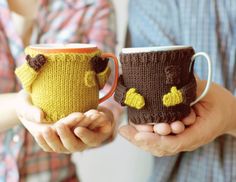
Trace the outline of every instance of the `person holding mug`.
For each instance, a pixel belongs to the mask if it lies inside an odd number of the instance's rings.
[[[105,107],[98,106],[98,109],[92,109],[84,113],[77,112],[61,118],[55,123],[45,123],[45,113],[40,109],[32,104],[32,97],[26,92],[22,90],[17,97],[17,93],[20,89],[20,85],[14,73],[15,68],[20,66],[27,61],[32,67],[28,69],[33,74],[42,69],[37,63],[35,66],[33,60],[39,58],[41,65],[45,62],[41,56],[37,57],[32,55],[25,59],[24,48],[30,44],[75,43],[80,42],[82,43],[93,44],[104,51],[109,51],[113,52],[115,47],[115,24],[113,7],[111,3],[105,0],[94,0],[90,1],[82,0],[78,1],[34,0],[27,1],[21,0],[1,0],[0,3],[0,71],[0,156],[0,181],[31,181],[32,179],[40,181],[78,181],[74,164],[72,162],[70,153],[78,151],[82,151],[88,148],[97,147],[111,139],[115,128],[115,124],[112,112]],[[51,60],[47,60],[46,67]],[[49,102],[50,97],[44,99]],[[95,98],[95,104],[99,101]],[[97,128],[95,131],[90,128]],[[32,87],[34,89],[35,81]],[[94,124],[90,125],[92,121]]]
[[[154,1],[131,0],[129,3],[129,27],[132,47],[141,47],[170,45],[191,45],[198,52],[203,51],[209,54],[212,61],[212,76],[213,82],[210,87],[208,93],[200,101],[193,105],[190,115],[178,121],[167,124],[158,123],[153,126],[147,125],[136,125],[132,123],[129,125],[120,128],[120,134],[132,143],[140,148],[149,152],[155,156],[154,160],[154,165],[150,182],[183,181],[219,182],[224,181],[235,181],[236,177],[234,170],[236,166],[236,149],[235,145],[236,141],[236,100],[235,96],[236,92],[236,61],[235,57],[236,53],[236,20],[236,2],[233,0],[225,1],[217,0],[213,1],[201,0],[197,1],[191,0],[187,1],[183,0],[174,1],[168,0]],[[208,71],[204,61],[198,60],[194,64],[195,71],[200,77],[206,79]],[[196,77],[197,89],[197,96],[200,96],[207,84],[205,80],[201,80]]]

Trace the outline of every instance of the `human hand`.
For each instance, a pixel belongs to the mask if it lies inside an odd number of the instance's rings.
[[[133,125],[128,125],[120,128],[120,134],[138,147],[147,151],[158,157],[165,156],[171,156],[183,151],[191,151],[212,141],[217,137],[223,134],[230,134],[236,131],[236,126],[236,115],[235,117],[236,100],[234,96],[228,91],[222,87],[216,84],[212,84],[211,88],[205,97],[195,105],[194,104],[193,110],[196,116],[193,124],[186,128],[184,132],[176,135],[161,136],[156,133],[140,131],[140,133]],[[206,81],[198,81],[197,95],[199,95],[205,87]],[[189,117],[194,117],[190,115],[190,116],[185,119],[187,120],[191,120]]]
[[[130,126],[131,124],[137,131],[142,132],[153,132],[159,134],[157,135],[165,136],[171,134],[179,134],[185,131],[185,127],[189,127],[191,125],[195,123],[196,119],[196,115],[193,109],[191,109],[191,111],[189,115],[181,120],[182,121],[175,121],[170,124],[168,123],[159,123],[152,125],[145,124],[137,125],[130,122]]]
[[[104,142],[107,141],[106,143],[111,141],[114,137],[114,135],[116,132],[116,126],[112,112],[108,109],[104,107],[98,107],[98,110],[91,110],[85,113],[84,112],[85,117],[74,129],[74,134],[86,145],[90,147],[96,147],[100,145]]]
[[[49,152],[66,153],[70,153],[78,151],[82,151],[87,148],[97,146],[105,140],[109,138],[115,127],[112,113],[108,109],[102,108],[98,108],[101,109],[97,111],[91,110],[85,113],[73,113],[55,123],[51,124],[47,124],[44,117],[44,113],[37,107],[32,105],[31,99],[29,95],[22,90],[19,94],[19,99],[18,104],[16,109],[19,118],[22,123],[25,127],[32,135],[41,148],[45,151]],[[83,135],[81,139],[76,136],[78,133]],[[100,134],[98,138],[95,137],[98,132]],[[92,142],[87,142],[86,140],[90,141]],[[82,142],[86,141],[87,143]]]

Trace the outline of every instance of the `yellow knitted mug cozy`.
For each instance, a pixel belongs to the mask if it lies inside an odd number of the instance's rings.
[[[99,103],[109,98],[113,93],[117,84],[118,70],[118,62],[116,58],[113,54],[103,53],[96,46],[89,44],[67,44],[63,45],[53,44],[41,44],[29,46],[25,49],[26,59],[27,60],[23,65],[16,69],[15,73],[21,82],[24,88],[31,96],[33,104],[37,106],[43,110],[46,116],[46,120],[49,122],[54,122],[64,117],[73,112],[84,112],[90,109],[96,109]],[[110,93],[101,99],[99,99],[99,90],[103,88],[107,81],[111,72],[110,66],[105,65],[105,69],[100,72],[96,72],[91,62],[93,58],[98,58],[102,61],[106,58],[113,58],[116,67],[115,72],[116,78]],[[100,65],[100,62],[96,63]]]

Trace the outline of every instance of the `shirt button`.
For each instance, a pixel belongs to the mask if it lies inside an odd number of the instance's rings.
[[[18,135],[15,135],[13,138],[13,142],[17,143],[17,141],[18,143],[20,139]]]

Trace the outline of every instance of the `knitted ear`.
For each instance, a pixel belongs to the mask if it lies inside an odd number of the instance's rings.
[[[37,72],[41,69],[46,62],[47,60],[45,56],[41,54],[36,55],[38,56],[32,58],[30,55],[27,55],[26,58],[25,58],[29,66]]]
[[[109,60],[108,58],[104,58],[104,59],[99,56],[94,56],[91,60],[92,66],[94,71],[97,73],[103,72],[106,68]]]
[[[86,86],[88,87],[92,87],[96,86],[96,73],[93,71],[87,71],[85,74],[84,81]]]
[[[163,105],[167,107],[174,106],[179,104],[183,102],[183,99],[182,92],[179,90],[174,86],[172,87],[171,88],[170,92],[164,95],[163,98]]]

